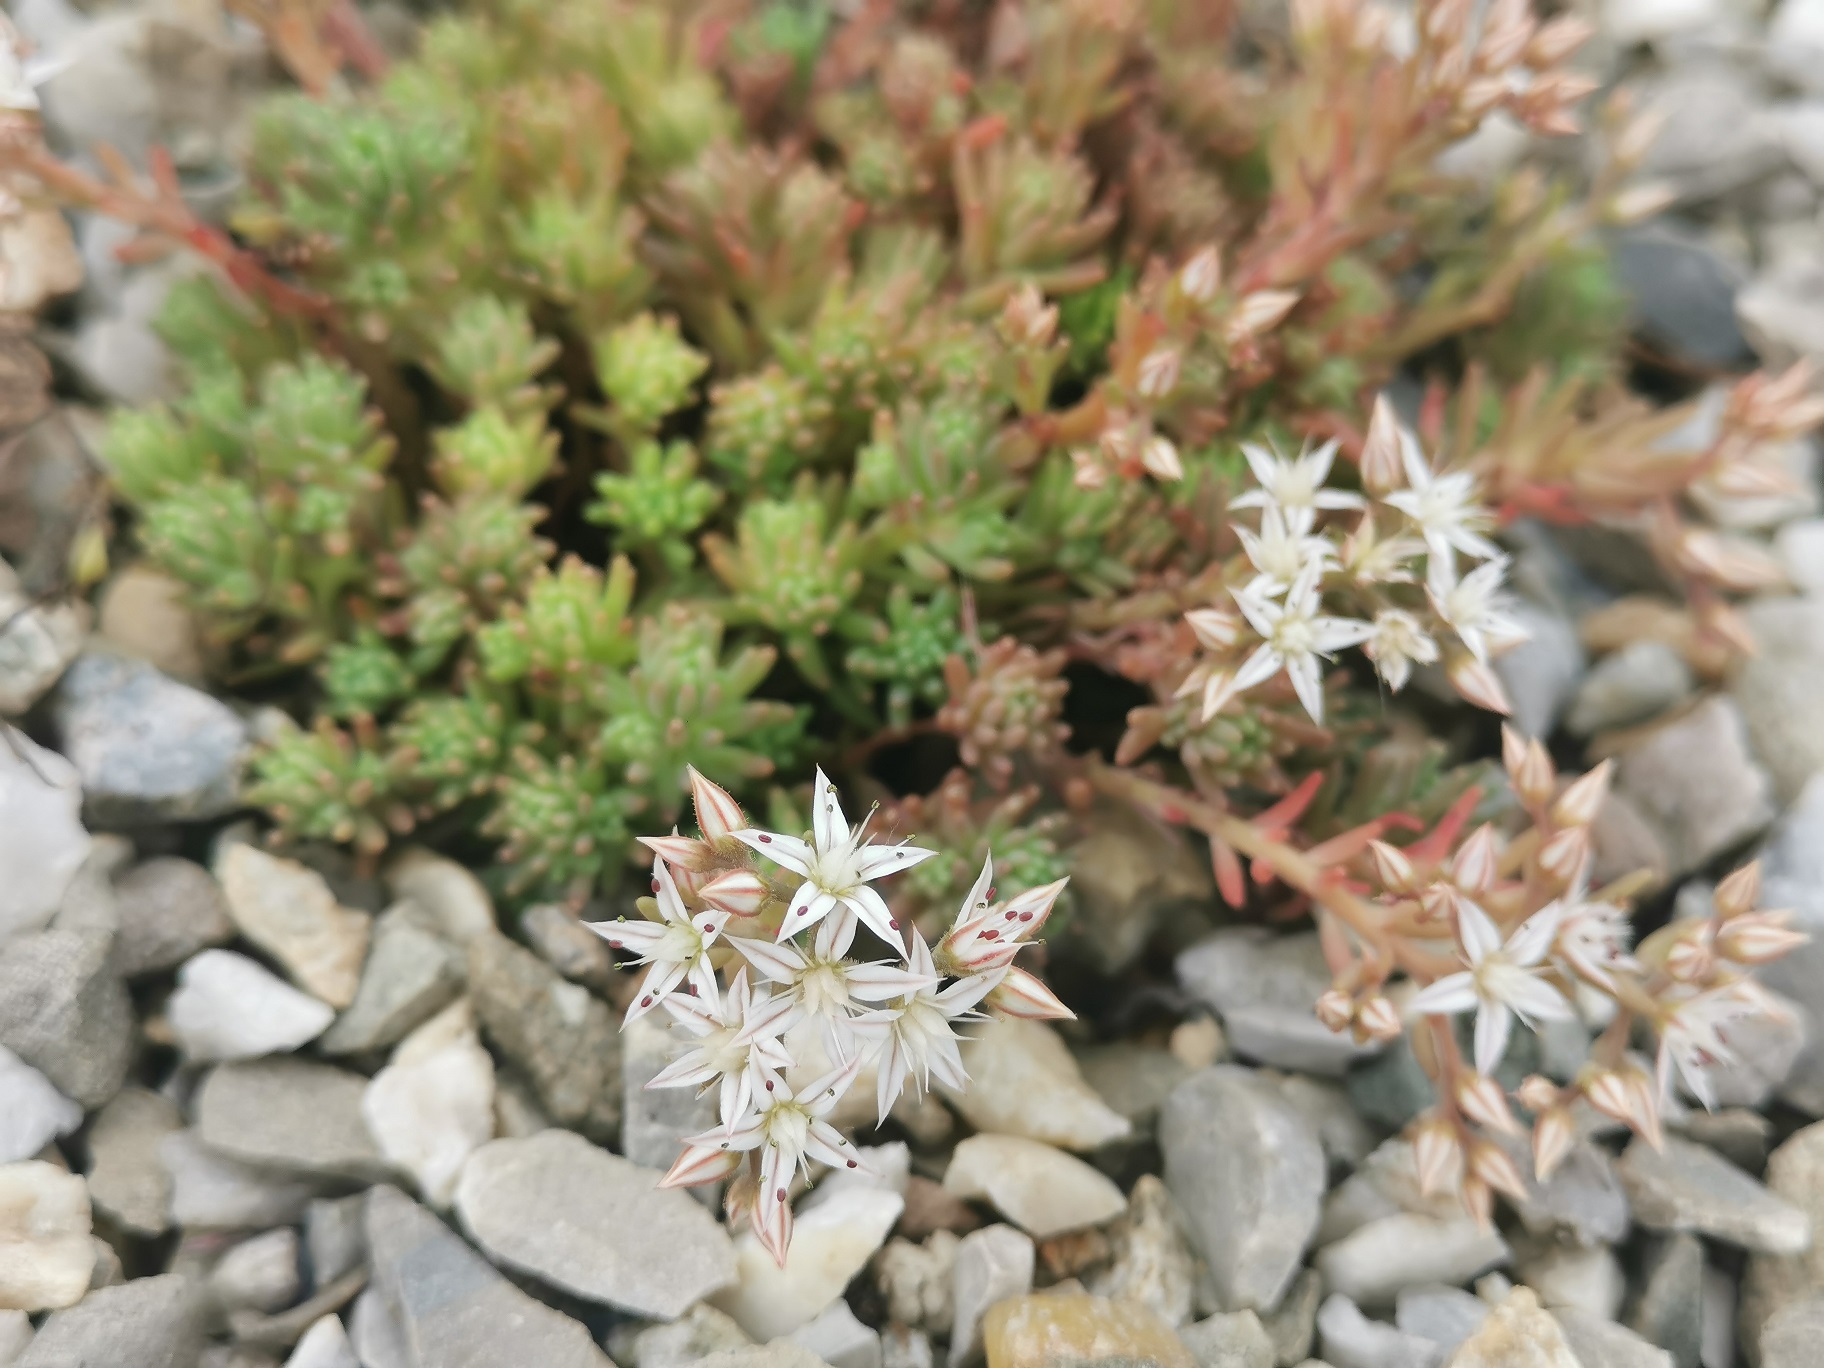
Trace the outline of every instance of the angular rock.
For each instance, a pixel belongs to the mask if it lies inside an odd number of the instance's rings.
[[[1764,1327],[1785,1307],[1824,1295],[1824,1242],[1817,1238],[1824,1230],[1824,1123],[1816,1123],[1795,1133],[1769,1157],[1765,1179],[1769,1192],[1800,1210],[1812,1224],[1813,1244],[1801,1252],[1786,1254],[1758,1253],[1749,1259],[1743,1282],[1740,1309],[1740,1339],[1746,1346],[1758,1344]]]
[[[90,838],[81,821],[82,796],[78,772],[67,760],[1,723],[7,734],[0,736],[0,868],[9,872],[0,885],[0,943],[17,934],[43,929],[54,915],[69,885],[89,853]]]
[[[990,1021],[972,1031],[974,1038],[961,1047],[970,1086],[960,1091],[938,1085],[938,1089],[977,1130],[1025,1138],[1068,1149],[1086,1151],[1132,1134],[1132,1123],[1109,1108],[1087,1082],[1065,1044],[1050,1027],[1041,1022],[1007,1019]]]
[[[1219,1313],[1182,1329],[1179,1333],[1183,1345],[1192,1355],[1198,1368],[1273,1368],[1277,1361],[1274,1344],[1255,1312],[1245,1310],[1237,1313]]]
[[[619,1342],[611,1339],[610,1346],[617,1361],[627,1368],[690,1368],[717,1352],[751,1347],[750,1339],[730,1317],[710,1306],[699,1303],[678,1320],[641,1329],[631,1336],[629,1345],[624,1349]]]
[[[84,1181],[51,1163],[33,1160],[0,1166],[0,1308],[33,1311],[71,1306],[88,1291],[96,1257],[91,1237],[91,1211]]]
[[[39,1070],[31,1067],[6,1048],[0,1046],[0,1165],[35,1157],[49,1142],[76,1129],[83,1120],[83,1109],[60,1093]]]
[[[433,928],[428,915],[409,902],[395,905],[375,921],[372,940],[352,1002],[318,1042],[324,1053],[342,1055],[392,1047],[461,994],[466,973],[466,955]]]
[[[1490,1312],[1490,1305],[1479,1297],[1460,1288],[1438,1284],[1424,1284],[1403,1289],[1396,1298],[1395,1325],[1404,1333],[1431,1341],[1447,1352],[1452,1351],[1479,1328]]]
[[[1638,1294],[1624,1322],[1649,1342],[1670,1352],[1675,1368],[1698,1368],[1703,1334],[1702,1290],[1704,1275],[1704,1253],[1702,1243],[1692,1234],[1678,1234],[1658,1240],[1644,1258]],[[1745,1289],[1742,1305],[1745,1319],[1752,1304],[1752,1293]],[[1749,1284],[1752,1280],[1756,1258],[1750,1260]],[[1743,1334],[1744,1343],[1754,1344],[1753,1334]]]
[[[1527,1230],[1538,1235],[1560,1235],[1583,1245],[1620,1243],[1628,1233],[1630,1218],[1628,1201],[1608,1152],[1587,1141],[1576,1142],[1546,1182],[1540,1182],[1534,1174],[1525,1141],[1515,1141],[1503,1145],[1515,1159],[1526,1184],[1526,1195],[1513,1204]]]
[[[1567,1308],[1586,1311],[1607,1321],[1617,1318],[1626,1292],[1626,1277],[1615,1254],[1605,1245],[1579,1246],[1521,1238],[1515,1262],[1514,1277],[1535,1291],[1542,1305],[1555,1312]]]
[[[538,1364],[542,1368],[613,1368],[583,1325],[520,1292],[457,1235],[394,1187],[380,1186],[369,1191],[366,1224],[373,1269],[373,1290],[400,1330],[412,1364],[454,1368],[489,1368],[506,1363]]]
[[[882,1368],[882,1343],[880,1333],[860,1321],[845,1301],[839,1300],[817,1318],[790,1335],[790,1342],[810,1351],[830,1368]]]
[[[1108,1234],[1114,1253],[1111,1263],[1087,1278],[1087,1289],[1097,1295],[1148,1305],[1170,1325],[1181,1326],[1190,1320],[1197,1266],[1176,1206],[1159,1176],[1145,1173],[1132,1187],[1125,1217],[1109,1227]]]
[[[793,1239],[784,1268],[779,1267],[749,1231],[735,1238],[737,1283],[709,1298],[713,1305],[730,1315],[754,1339],[762,1342],[792,1333],[824,1312],[881,1246],[903,1208],[902,1198],[881,1190],[851,1189],[796,1219]]]
[[[1757,1344],[1759,1368],[1809,1368],[1817,1362],[1820,1346],[1824,1341],[1824,1296],[1815,1296],[1806,1300],[1790,1303],[1772,1315],[1763,1329]]]
[[[178,1045],[192,1062],[241,1060],[294,1050],[319,1036],[335,1017],[334,1008],[289,986],[252,959],[229,950],[207,950],[187,961],[178,971],[178,987],[166,1004],[167,1017]]]
[[[1673,1360],[1669,1353],[1613,1321],[1575,1308],[1555,1308],[1553,1314],[1580,1368],[1673,1368]]]
[[[135,1046],[131,1003],[110,962],[111,936],[105,932],[53,929],[17,936],[0,945],[0,1044],[43,1074],[64,1095],[88,1110],[99,1106],[120,1089]]]
[[[1745,280],[1742,270],[1722,256],[1697,233],[1654,224],[1620,230],[1613,235],[1611,263],[1618,283],[1628,293],[1633,326],[1652,347],[1671,358],[1700,367],[1735,365],[1748,355],[1748,346],[1736,322],[1735,299]],[[1646,7],[1660,6],[1663,0],[1644,0]]]
[[[1509,1249],[1498,1233],[1465,1216],[1441,1220],[1431,1216],[1402,1212],[1371,1220],[1342,1239],[1321,1249],[1314,1260],[1328,1287],[1364,1307],[1391,1306],[1402,1288],[1429,1283],[1461,1284],[1509,1260]]]
[[[993,1225],[967,1235],[956,1247],[950,1302],[952,1309],[948,1363],[951,1368],[961,1368],[981,1352],[983,1318],[992,1307],[1007,1299],[1024,1296],[1032,1289],[1036,1252],[1033,1241],[1022,1232],[1008,1225]],[[943,1329],[934,1323],[930,1328]]]
[[[1756,116],[1761,98],[1753,81],[1742,70],[1726,63],[1696,60],[1678,65],[1648,87],[1641,109],[1665,121],[1642,166],[1643,174],[1671,182],[1683,201],[1705,200],[1745,186],[1779,168],[1784,156],[1772,134]]]
[[[1529,1288],[1516,1288],[1495,1308],[1481,1326],[1449,1359],[1449,1368],[1582,1368],[1553,1316],[1542,1308]]]
[[[36,206],[17,209],[0,226],[0,309],[10,314],[33,314],[49,300],[80,288],[84,270],[66,219],[56,208]]]
[[[372,1284],[357,1296],[351,1310],[348,1323],[350,1341],[363,1368],[416,1368],[403,1320],[386,1297]]]
[[[1525,736],[1548,736],[1584,674],[1586,662],[1583,648],[1574,624],[1564,614],[1525,599],[1515,599],[1510,613],[1528,635],[1526,640],[1495,658],[1492,665],[1510,697],[1513,723]]]
[[[1824,600],[1765,597],[1743,605],[1743,620],[1755,639],[1756,652],[1740,665],[1729,685],[1740,708],[1755,755],[1771,774],[1778,799],[1791,804],[1810,778],[1824,768],[1824,739],[1816,729],[1824,720],[1824,702],[1812,686],[1824,661]]]
[[[1320,1349],[1333,1368],[1438,1368],[1444,1361],[1446,1351],[1436,1344],[1388,1324],[1370,1319],[1347,1297],[1338,1293],[1328,1296],[1317,1313],[1317,1327]]]
[[[1691,671],[1681,656],[1668,645],[1650,639],[1632,643],[1601,660],[1582,681],[1564,721],[1567,729],[1574,735],[1586,737],[1605,729],[1636,725],[1664,713],[1689,697],[1695,686]]]
[[[409,900],[430,914],[444,937],[465,948],[478,937],[496,930],[495,908],[485,888],[473,873],[454,861],[419,847],[406,847],[389,860],[384,871],[384,878],[395,899]]]
[[[314,1176],[372,1180],[386,1175],[389,1167],[362,1119],[362,1096],[369,1082],[360,1075],[303,1059],[264,1059],[219,1065],[208,1074],[196,1097],[195,1116],[200,1137],[213,1151],[243,1163],[276,1171]]]
[[[1302,1363],[1311,1353],[1316,1337],[1316,1318],[1324,1293],[1321,1276],[1308,1267],[1298,1274],[1277,1308],[1262,1318],[1262,1324],[1274,1346],[1276,1359],[1281,1364]]]
[[[520,918],[520,927],[531,947],[564,977],[605,994],[617,976],[613,955],[604,940],[586,927],[574,914],[555,904],[541,903],[527,908]]]
[[[1347,1034],[1332,1033],[1314,1016],[1313,1005],[1330,984],[1331,977],[1315,932],[1282,935],[1261,927],[1226,927],[1182,952],[1176,960],[1176,976],[1186,992],[1219,1013],[1235,1054],[1280,1068],[1340,1076],[1352,1061],[1374,1054],[1378,1047],[1357,1045]]]
[[[1742,712],[1728,699],[1713,695],[1676,720],[1660,726],[1618,755],[1615,786],[1652,824],[1664,842],[1673,876],[1689,872],[1760,832],[1775,816],[1769,777],[1751,757]]]
[[[296,1230],[283,1226],[251,1237],[230,1248],[210,1273],[207,1284],[219,1307],[228,1311],[248,1309],[273,1313],[296,1302],[302,1290],[299,1262],[300,1241]]]
[[[495,1077],[492,1059],[477,1036],[468,999],[461,999],[415,1031],[397,1048],[390,1063],[371,1080],[360,1105],[368,1128],[389,1163],[411,1174],[425,1197],[440,1207],[449,1204],[464,1164],[475,1149],[493,1137],[495,1121]]]
[[[319,1288],[364,1265],[366,1260],[365,1236],[362,1225],[364,1199],[359,1193],[348,1197],[312,1201],[307,1210],[304,1223],[305,1245],[314,1285]]]
[[[302,1178],[271,1173],[221,1156],[206,1147],[193,1130],[171,1133],[160,1142],[159,1153],[171,1179],[170,1223],[204,1229],[261,1229],[296,1221],[311,1200],[321,1194],[321,1185]]]
[[[1001,1301],[989,1310],[983,1331],[989,1362],[995,1368],[1067,1368],[1071,1365],[1095,1363],[1119,1364],[1123,1368],[1197,1368],[1195,1360],[1174,1333],[1147,1308],[1084,1294],[1036,1294]]]
[[[15,1368],[18,1359],[22,1357],[34,1334],[34,1329],[26,1312],[16,1309],[0,1310],[0,1368]]]
[[[299,1341],[291,1356],[285,1361],[285,1368],[362,1368],[340,1319],[335,1314],[328,1314],[316,1321]]]
[[[1777,1195],[1706,1148],[1669,1134],[1658,1152],[1638,1138],[1631,1142],[1617,1165],[1617,1173],[1628,1194],[1636,1223],[1655,1231],[1691,1231],[1766,1254],[1799,1254],[1811,1246],[1811,1223],[1804,1210]]]
[[[342,907],[321,874],[297,862],[273,856],[244,843],[232,843],[218,856],[216,869],[233,921],[250,943],[277,959],[301,988],[333,1006],[346,1009],[355,999],[373,922],[366,913]]]
[[[117,1094],[97,1115],[87,1135],[91,1164],[87,1177],[89,1193],[94,1206],[129,1231],[150,1237],[169,1229],[173,1184],[159,1152],[166,1137],[184,1129],[180,1110],[164,1096],[136,1087],[127,1087]]]
[[[611,1143],[618,1131],[621,1111],[620,1044],[618,1029],[609,1008],[578,985],[568,982],[532,953],[497,934],[477,934],[469,943],[470,997],[483,1030],[504,1056],[523,1070],[553,1121],[599,1143]]]
[[[199,821],[221,816],[237,806],[241,773],[252,748],[246,723],[230,709],[212,696],[171,679],[147,663],[93,647],[71,664],[54,694],[53,713],[64,751],[81,775],[86,811],[102,826],[130,826],[169,821]]]
[[[1327,1178],[1322,1148],[1308,1123],[1267,1084],[1237,1066],[1218,1066],[1188,1078],[1168,1098],[1159,1124],[1165,1181],[1187,1219],[1193,1244],[1208,1262],[1220,1303],[1234,1309],[1272,1310],[1289,1287],[1316,1227]]]
[[[116,966],[124,977],[132,978],[171,970],[203,950],[228,942],[235,935],[225,899],[214,877],[202,866],[181,858],[159,857],[139,864],[114,881],[119,926],[114,949]]]
[[[983,1199],[1038,1240],[1105,1222],[1121,1214],[1127,1204],[1119,1188],[1104,1175],[1076,1157],[1039,1142],[1014,1136],[979,1134],[957,1145],[943,1179],[946,1190],[963,1199]]]
[[[1151,1131],[1169,1092],[1195,1070],[1167,1050],[1125,1042],[1113,1042],[1082,1051],[1077,1058],[1083,1078],[1113,1112],[1127,1119],[1136,1131]]]
[[[699,1095],[695,1089],[677,1087],[649,1088],[645,1086],[687,1046],[682,1038],[648,1014],[626,1024],[621,1034],[623,1104],[621,1150],[631,1161],[650,1168],[667,1169],[678,1156],[684,1137],[706,1131],[717,1123],[717,1098],[714,1089]]]
[[[673,1320],[696,1302],[735,1282],[735,1254],[726,1231],[684,1191],[656,1189],[661,1172],[638,1166],[567,1131],[553,1129],[529,1138],[494,1140],[474,1151],[463,1168],[454,1203],[465,1231],[492,1259],[560,1290],[649,1318]]]
[[[166,1274],[99,1289],[68,1310],[58,1311],[48,1318],[21,1359],[17,1368],[69,1368],[73,1365],[130,1364],[135,1368],[191,1368],[201,1352],[205,1327],[204,1302],[196,1285],[182,1274]]]
[[[36,603],[18,587],[17,577],[0,560],[0,620],[8,628],[0,637],[0,717],[19,716],[27,712],[55,683],[83,647],[90,616],[88,605],[80,600]],[[0,225],[0,246],[5,243],[6,229]]]
[[[98,635],[123,654],[138,657],[175,679],[194,683],[202,680],[206,672],[199,625],[188,604],[185,585],[143,563],[131,564],[112,577],[102,591],[98,603]]]

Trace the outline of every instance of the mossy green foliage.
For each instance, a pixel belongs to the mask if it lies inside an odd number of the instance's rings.
[[[1156,407],[1187,468],[1184,481],[1078,482],[1067,409],[1097,384],[1104,405],[1133,400],[1111,358],[1175,303],[1168,272],[1219,235],[1266,216],[1273,194],[1272,109],[1227,128],[1185,73],[1234,65],[1242,45],[1189,7],[1030,0],[1023,58],[990,57],[980,25],[907,0],[868,38],[812,3],[754,3],[712,23],[672,0],[487,0],[430,22],[417,57],[359,95],[272,98],[259,114],[238,235],[327,303],[322,317],[283,319],[204,279],[173,290],[162,328],[188,372],[182,399],[115,418],[104,452],[146,555],[189,587],[225,682],[293,675],[306,724],[262,756],[253,793],[291,833],[379,848],[427,817],[499,842],[503,884],[518,895],[584,897],[617,881],[632,833],[679,821],[689,762],[753,802],[883,728],[917,728],[945,700],[944,663],[991,621],[1045,646],[1102,641],[1113,670],[1118,598],[1185,582],[1222,550],[1241,437],[1312,430],[1314,412],[1359,413],[1397,360],[1374,353],[1427,241],[1410,233],[1336,262],[1268,353],[1215,342],[1184,357],[1183,401]],[[1516,322],[1458,339],[1508,371],[1566,349],[1601,352],[1605,287],[1599,258],[1580,255],[1529,284]],[[1202,749],[1236,783],[1277,778],[1293,743],[1245,717],[1204,726],[1176,709],[1165,744]],[[1476,203],[1459,188],[1406,194],[1458,293],[1489,273],[1498,243],[1474,234]],[[1053,877],[1056,820],[998,808],[995,843],[1013,877]],[[920,879],[967,886],[979,833],[958,822],[959,849]],[[1002,310],[1027,286],[1062,313],[1025,331]]]

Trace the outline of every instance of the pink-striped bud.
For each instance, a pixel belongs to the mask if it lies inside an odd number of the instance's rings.
[[[1341,1033],[1352,1025],[1355,1014],[1354,1002],[1350,995],[1333,987],[1320,995],[1314,1008],[1318,1021],[1333,1033]]]
[[[1491,1141],[1481,1140],[1472,1144],[1469,1156],[1469,1172],[1471,1177],[1516,1200],[1523,1200],[1527,1194],[1526,1182],[1518,1166],[1507,1152]]]
[[[1525,63],[1537,71],[1557,65],[1587,41],[1595,31],[1593,25],[1578,16],[1566,15],[1547,22],[1534,33],[1524,49]]]
[[[1718,883],[1714,896],[1715,909],[1720,916],[1726,919],[1742,916],[1752,911],[1760,896],[1761,872],[1758,860],[1737,869]]]
[[[1442,921],[1453,920],[1461,895],[1455,885],[1439,881],[1428,885],[1420,891],[1421,919],[1427,921]]]
[[[1716,949],[1726,959],[1741,965],[1763,965],[1778,959],[1808,940],[1805,934],[1789,927],[1790,911],[1776,910],[1736,916],[1723,924],[1716,936]]]
[[[639,841],[676,871],[689,872],[701,872],[711,867],[715,854],[704,841],[680,836],[675,829],[671,836],[639,837]]]
[[[1010,967],[999,983],[983,1000],[985,1006],[1007,1017],[1030,1020],[1074,1020],[1076,1015],[1037,977],[1017,967]]]
[[[1241,300],[1225,326],[1225,338],[1231,346],[1248,340],[1277,326],[1300,300],[1297,292],[1286,290],[1261,290],[1248,295]]]
[[[1376,881],[1382,889],[1397,896],[1406,896],[1412,892],[1416,883],[1416,872],[1408,856],[1399,849],[1379,840],[1371,840],[1368,845],[1367,853]]]
[[[1399,488],[1405,483],[1400,424],[1391,402],[1384,393],[1377,396],[1358,465],[1364,487],[1376,495],[1383,495]]]
[[[1695,923],[1693,930],[1677,937],[1665,951],[1663,967],[1672,978],[1683,983],[1699,983],[1708,979],[1716,970],[1716,956],[1707,929],[1707,923]]]
[[[1454,657],[1447,666],[1447,677],[1458,694],[1474,706],[1505,716],[1512,712],[1512,705],[1498,676],[1490,666],[1478,661],[1471,655],[1464,653]]]
[[[1528,807],[1541,807],[1551,800],[1555,787],[1556,775],[1555,768],[1543,744],[1535,738],[1527,738],[1510,725],[1503,724],[1503,763],[1515,791]]]
[[[1468,1177],[1461,1183],[1460,1200],[1465,1211],[1485,1230],[1493,1228],[1493,1194],[1488,1184],[1474,1177]]]
[[[1539,868],[1562,887],[1575,883],[1590,857],[1592,849],[1590,830],[1586,825],[1561,829],[1543,844],[1537,858]]]
[[[1182,269],[1179,278],[1179,289],[1186,298],[1194,303],[1205,304],[1214,298],[1221,283],[1221,261],[1218,249],[1214,246],[1206,246],[1195,253]]]
[[[1585,826],[1593,821],[1606,798],[1613,769],[1613,761],[1605,760],[1600,764],[1568,785],[1554,803],[1550,811],[1551,819],[1559,826]]]
[[[1508,1134],[1520,1134],[1520,1128],[1509,1107],[1504,1092],[1494,1079],[1480,1073],[1469,1073],[1461,1077],[1456,1088],[1455,1099],[1459,1108],[1467,1118],[1488,1129]]]
[[[1177,448],[1171,440],[1161,435],[1153,435],[1144,445],[1141,458],[1144,468],[1158,479],[1175,482],[1184,479],[1184,471]]]
[[[1541,1182],[1547,1181],[1572,1148],[1576,1138],[1576,1127],[1571,1112],[1566,1108],[1554,1106],[1539,1112],[1535,1120],[1533,1132],[1533,1149],[1535,1177]]]
[[[1232,648],[1239,638],[1240,620],[1235,614],[1219,609],[1195,609],[1186,612],[1184,616],[1199,644],[1213,652]]]
[[[734,832],[747,829],[749,824],[740,806],[725,789],[707,779],[693,767],[687,769],[696,816],[704,839],[713,843],[721,840]]]
[[[1404,1024],[1394,1003],[1384,994],[1376,994],[1364,1000],[1357,1014],[1357,1034],[1363,1041],[1384,1043],[1397,1038],[1404,1033]]]
[[[1412,1135],[1415,1163],[1421,1193],[1428,1196],[1452,1190],[1462,1180],[1464,1156],[1455,1127],[1443,1117],[1434,1114],[1418,1124]]]
[[[752,917],[758,913],[769,896],[768,886],[758,874],[752,870],[738,869],[723,873],[700,888],[696,895],[708,907],[738,917]]]
[[[658,1183],[659,1188],[679,1188],[697,1186],[718,1181],[732,1174],[744,1161],[745,1153],[731,1148],[693,1144],[687,1144],[674,1163]]]
[[[1524,1079],[1515,1094],[1517,1099],[1528,1111],[1538,1114],[1557,1105],[1560,1093],[1558,1085],[1544,1075],[1534,1074]]]
[[[1661,1147],[1661,1134],[1654,1088],[1650,1080],[1637,1069],[1631,1067],[1618,1070],[1599,1070],[1581,1084],[1584,1096],[1598,1112],[1629,1127],[1655,1148]]]
[[[1467,838],[1451,861],[1451,879],[1457,888],[1468,894],[1482,893],[1494,882],[1498,868],[1498,853],[1492,824],[1484,824]]]

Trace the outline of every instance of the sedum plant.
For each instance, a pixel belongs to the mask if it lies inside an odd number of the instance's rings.
[[[263,106],[231,231],[192,216],[162,161],[148,184],[59,164],[18,109],[0,146],[8,193],[92,206],[198,250],[213,269],[174,287],[161,325],[185,377],[169,404],[115,415],[103,448],[138,552],[185,586],[222,683],[284,697],[302,725],[270,743],[249,793],[287,836],[348,842],[370,861],[407,830],[486,855],[507,897],[599,904],[634,876],[658,880],[657,922],[607,923],[655,966],[648,1003],[697,1013],[702,1040],[791,1002],[793,974],[846,957],[857,922],[897,947],[877,987],[821,1007],[839,1083],[874,1028],[969,999],[988,962],[954,957],[984,898],[975,873],[998,850],[1006,908],[1067,903],[1074,848],[1110,805],[1207,841],[1216,890],[1234,908],[1315,918],[1338,976],[1322,1018],[1366,1038],[1412,1031],[1440,1092],[1425,1128],[1428,1182],[1456,1182],[1474,1210],[1511,1182],[1485,1135],[1514,1123],[1490,1071],[1514,1019],[1543,1019],[1593,990],[1614,1004],[1591,1074],[1566,1091],[1527,1086],[1541,1168],[1550,1168],[1573,1096],[1656,1136],[1654,1088],[1626,1053],[1639,1025],[1696,1084],[1730,1017],[1766,1009],[1733,967],[1781,949],[1784,933],[1738,883],[1711,921],[1629,945],[1625,917],[1639,883],[1587,888],[1588,828],[1603,772],[1561,783],[1532,741],[1510,745],[1505,807],[1438,711],[1508,709],[1492,659],[1519,639],[1498,530],[1516,517],[1637,532],[1682,598],[1666,610],[1713,665],[1745,644],[1731,599],[1775,578],[1767,554],[1706,525],[1704,500],[1778,489],[1777,445],[1824,417],[1804,370],[1739,379],[1715,424],[1631,396],[1599,230],[1652,213],[1664,197],[1634,177],[1652,134],[1617,103],[1598,111],[1597,156],[1579,173],[1520,168],[1485,184],[1452,176],[1439,156],[1499,113],[1545,139],[1572,131],[1591,86],[1571,65],[1587,26],[1518,1],[1416,0],[1407,25],[1377,0],[1292,0],[1278,29],[1235,0],[1006,0],[994,6],[759,0],[480,0],[429,23],[416,56],[384,71],[371,51],[338,79],[334,43],[309,44],[300,90]],[[725,1118],[757,1152],[738,1187],[776,1253],[787,1237],[766,1197],[810,1149],[782,1145],[723,1068]],[[824,772],[883,789],[882,831],[932,845],[844,845]],[[680,817],[695,762],[729,784],[698,840],[659,836]],[[779,1133],[817,1135],[817,1102],[795,1095]],[[1474,1010],[1481,1047],[1462,1060],[1445,1018]],[[979,1002],[1045,999],[1011,969]],[[879,891],[844,861],[908,860]],[[762,837],[733,804],[774,813],[770,864]],[[687,1155],[684,1176],[724,1172],[720,1153]],[[740,1047],[770,1069],[774,1038],[759,1030]],[[944,937],[925,963],[912,925]],[[905,1061],[943,1077],[947,1052]]]

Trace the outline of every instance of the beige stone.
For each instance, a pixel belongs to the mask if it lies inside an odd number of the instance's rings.
[[[251,943],[277,958],[300,987],[337,1008],[346,1008],[354,1000],[373,922],[367,913],[341,907],[322,876],[298,862],[273,856],[249,845],[238,843],[226,847],[215,871],[226,896],[232,919]]]
[[[1531,1288],[1517,1287],[1489,1315],[1480,1328],[1462,1343],[1449,1361],[1448,1368],[1583,1368],[1566,1340],[1556,1319],[1542,1307]]]
[[[1103,1362],[1130,1368],[1196,1368],[1196,1361],[1170,1327],[1153,1310],[1137,1303],[1119,1302],[1086,1294],[1051,1294],[1030,1295],[1001,1301],[988,1311],[984,1328],[988,1368],[1075,1368],[1081,1364]]]

